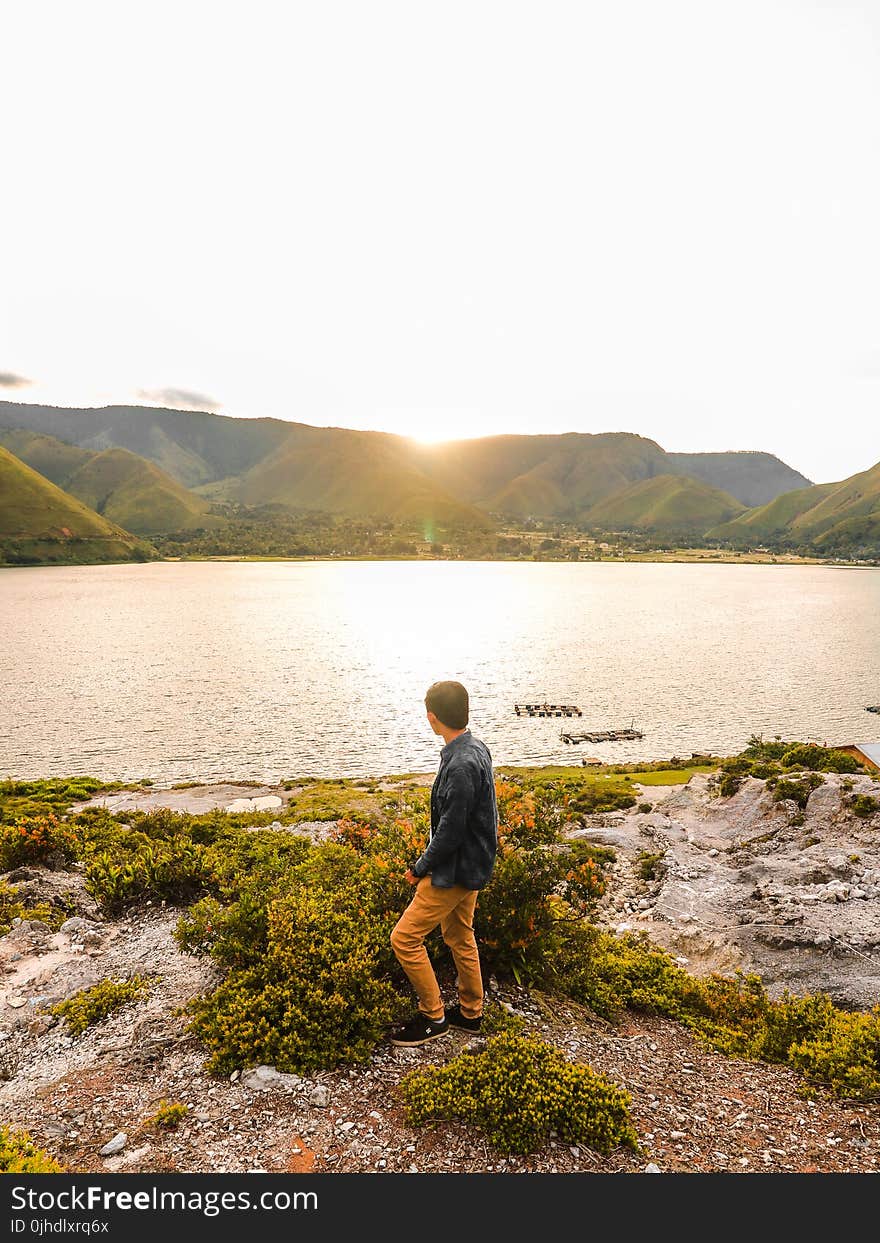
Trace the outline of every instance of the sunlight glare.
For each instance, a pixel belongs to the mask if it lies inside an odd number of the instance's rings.
[[[471,439],[493,434],[493,426],[485,420],[481,409],[456,407],[409,407],[405,408],[386,408],[376,411],[376,427],[404,436],[423,445],[434,445],[456,440]]]

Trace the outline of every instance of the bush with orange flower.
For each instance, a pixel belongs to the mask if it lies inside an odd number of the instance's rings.
[[[39,816],[20,819],[11,824],[0,824],[0,871],[4,872],[26,864],[49,864],[62,866],[77,856],[80,846],[80,840],[74,826],[60,821],[53,815]]]

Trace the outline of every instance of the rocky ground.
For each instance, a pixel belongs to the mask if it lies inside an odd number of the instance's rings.
[[[158,782],[147,788],[100,795],[72,806],[71,815],[87,807],[105,807],[114,814],[130,811],[150,812],[160,809],[167,809],[199,815],[218,809],[231,811],[266,810],[279,809],[290,800],[296,792],[281,785],[218,783],[164,787]]]
[[[186,1031],[185,1003],[216,981],[212,964],[179,952],[172,938],[177,912],[149,907],[115,921],[101,920],[77,873],[27,868],[6,877],[31,901],[62,892],[74,914],[57,934],[34,922],[19,923],[0,942],[0,1122],[26,1129],[66,1166],[80,1171],[488,1171],[492,1170],[699,1171],[875,1171],[880,1160],[880,1105],[851,1104],[804,1091],[803,1080],[786,1068],[737,1061],[705,1048],[671,1021],[637,1017],[611,1028],[569,1003],[489,983],[490,997],[524,1016],[528,1028],[628,1088],[643,1152],[601,1156],[554,1141],[536,1157],[501,1160],[474,1131],[454,1123],[413,1129],[405,1123],[395,1085],[412,1068],[437,1063],[483,1040],[455,1032],[417,1051],[379,1046],[368,1065],[301,1078],[246,1066],[222,1081],[204,1074],[202,1051]],[[643,790],[653,810],[592,817],[578,832],[614,846],[618,852],[601,918],[612,926],[642,927],[696,970],[755,967],[774,988],[826,989],[840,1000],[866,1005],[876,1000],[880,929],[880,816],[860,821],[850,813],[841,779],[832,776],[812,795],[802,825],[791,805],[772,803],[762,781],[748,780],[731,800],[714,799],[707,777],[695,777],[687,788]],[[150,993],[74,1039],[46,1010],[49,1005],[109,976],[118,978],[136,971],[152,978]],[[147,1121],[163,1100],[186,1104],[188,1114],[177,1130],[163,1131]],[[216,805],[273,793],[224,787]],[[331,825],[312,824],[285,830],[325,837]],[[657,856],[654,880],[641,877],[645,855]],[[857,777],[854,792],[879,792],[876,782]]]
[[[880,799],[880,782],[868,776],[844,777],[826,773],[824,784],[814,790],[803,813],[792,801],[775,802],[764,781],[748,777],[730,799],[713,798],[713,777],[697,773],[688,784],[670,791],[648,785],[641,790],[652,811],[604,814],[571,834],[615,848],[614,881],[602,906],[602,920],[613,928],[641,928],[697,971],[748,969],[759,972],[771,993],[825,991],[840,1005],[867,1008],[880,1000],[880,813],[862,819],[851,811],[851,798],[863,793]],[[652,868],[656,879],[642,879],[644,868]]]

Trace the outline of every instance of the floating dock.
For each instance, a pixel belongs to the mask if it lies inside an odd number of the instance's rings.
[[[632,728],[599,731],[591,731],[574,733],[562,732],[559,737],[566,744],[578,744],[582,742],[596,743],[629,740],[639,740],[643,738],[644,734]]]
[[[540,717],[582,717],[582,710],[574,705],[544,703],[540,704],[525,704],[515,703],[514,710],[517,716]]]

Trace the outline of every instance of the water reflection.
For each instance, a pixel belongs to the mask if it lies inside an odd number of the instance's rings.
[[[880,700],[880,571],[813,567],[617,564],[337,563],[206,563],[7,570],[0,573],[0,774],[22,776],[89,772],[105,778],[277,778],[295,774],[373,774],[435,767],[439,743],[424,724],[424,689],[438,677],[458,677],[471,689],[473,728],[487,740],[497,763],[569,761],[583,754],[560,743],[560,721],[515,717],[514,701],[547,699],[581,704],[584,728],[638,724],[645,741],[588,747],[589,753],[613,760],[739,749],[753,730],[839,741],[877,734],[863,706]]]

